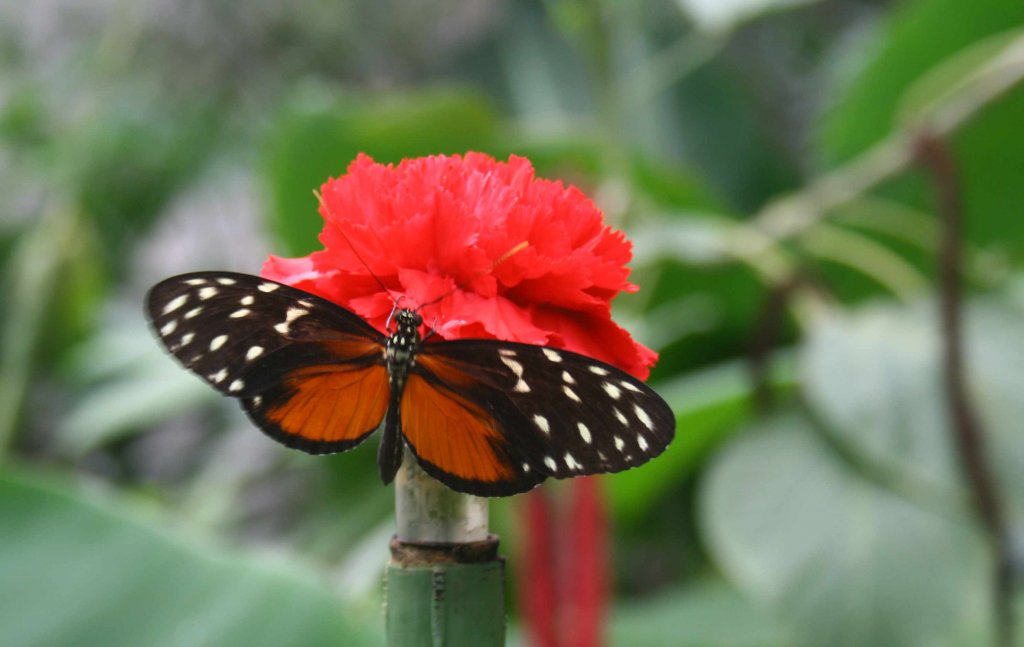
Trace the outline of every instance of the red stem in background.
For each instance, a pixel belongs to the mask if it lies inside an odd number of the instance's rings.
[[[571,508],[565,518],[569,526],[563,534],[564,540],[562,556],[566,567],[563,571],[565,577],[562,582],[562,644],[566,647],[596,647],[603,643],[603,629],[607,598],[607,526],[600,484],[596,478],[588,477],[573,480]]]
[[[523,611],[527,636],[534,647],[598,647],[603,644],[603,632],[608,593],[608,527],[599,482],[594,478],[578,478],[561,490],[569,496],[562,506],[553,505],[550,494],[544,487],[527,494],[523,514],[526,527],[525,549],[520,569],[520,606]]]
[[[520,576],[519,596],[527,636],[534,647],[559,647],[557,624],[557,601],[555,555],[555,543],[557,535],[553,527],[554,516],[549,495],[543,486],[525,495],[525,504],[522,509],[522,516],[525,523],[525,546],[519,568]]]

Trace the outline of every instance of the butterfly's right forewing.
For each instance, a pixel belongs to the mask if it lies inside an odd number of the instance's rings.
[[[469,339],[422,345],[403,402],[403,432],[426,471],[456,490],[487,496],[511,494],[528,490],[548,477],[563,478],[625,470],[639,465],[662,453],[675,435],[675,415],[662,398],[639,380],[608,364],[569,351],[500,341]],[[445,435],[432,432],[437,428],[445,428]]]

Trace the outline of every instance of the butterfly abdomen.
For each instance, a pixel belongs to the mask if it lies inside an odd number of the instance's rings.
[[[385,360],[391,390],[389,408],[381,441],[378,451],[378,467],[382,481],[386,484],[393,480],[402,462],[404,442],[401,432],[400,411],[399,406],[410,369],[415,363],[415,355],[421,341],[419,330],[422,320],[419,314],[412,310],[400,309],[395,316],[396,331],[387,338],[385,345]]]

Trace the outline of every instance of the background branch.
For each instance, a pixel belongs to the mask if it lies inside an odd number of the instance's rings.
[[[1000,646],[1009,647],[1015,644],[1015,625],[1013,613],[1013,555],[1004,504],[986,453],[985,436],[968,395],[963,352],[963,325],[961,309],[960,254],[962,243],[962,210],[955,162],[945,142],[936,134],[924,133],[915,142],[916,159],[932,174],[935,189],[937,208],[943,224],[939,254],[939,288],[943,370],[944,384],[951,424],[950,429],[977,513],[987,532],[995,555],[993,579],[997,636]]]

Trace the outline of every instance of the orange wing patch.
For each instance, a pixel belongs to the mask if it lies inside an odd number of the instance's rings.
[[[320,366],[302,368],[289,373],[284,382],[286,397],[271,403],[263,413],[265,419],[272,423],[284,434],[316,443],[333,443],[357,441],[377,429],[388,407],[389,388],[386,369],[380,364],[354,370],[341,370]]]
[[[508,480],[515,477],[515,473],[500,450],[504,440],[493,418],[477,405],[453,393],[434,387],[421,376],[411,373],[406,384],[401,404],[401,422],[403,434],[419,458],[436,466],[442,471],[464,480],[491,483]]]

